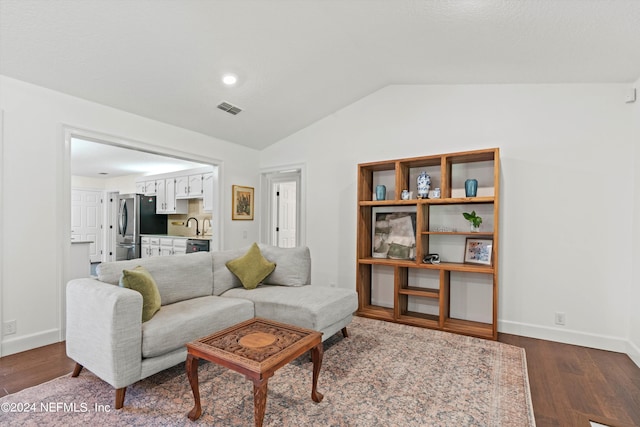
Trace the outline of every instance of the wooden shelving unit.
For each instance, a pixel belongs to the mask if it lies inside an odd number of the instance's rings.
[[[366,163],[358,165],[357,248],[357,288],[359,296],[358,315],[383,320],[442,330],[490,339],[497,339],[499,219],[499,148]],[[415,259],[395,259],[374,257],[372,246],[376,211],[404,211],[415,207]],[[465,240],[469,238],[491,239],[493,245],[491,266],[463,263]],[[400,200],[400,192],[406,189],[417,195],[416,176],[424,169],[432,178],[431,188],[441,188],[441,198]],[[471,210],[480,210],[484,221],[480,232],[472,232],[460,213]],[[464,197],[464,181],[469,178],[479,179],[478,197]],[[376,184],[386,184],[388,200],[374,200]],[[440,253],[441,264],[426,264],[422,262],[424,254]],[[475,304],[468,317],[461,313],[460,306],[466,307]],[[433,222],[437,221],[448,228],[445,232]],[[468,297],[484,291],[483,298]],[[389,301],[380,302],[386,294]],[[431,286],[418,283],[426,280]]]

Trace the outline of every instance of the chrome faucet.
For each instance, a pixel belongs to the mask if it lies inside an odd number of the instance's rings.
[[[191,219],[195,220],[196,224],[196,235],[200,235],[199,226],[198,220],[194,217],[189,217],[186,222],[185,227],[189,227],[189,223]]]

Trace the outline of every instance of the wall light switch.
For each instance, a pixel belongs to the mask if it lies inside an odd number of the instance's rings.
[[[636,88],[631,88],[628,92],[625,101],[627,103],[634,103],[636,100]]]

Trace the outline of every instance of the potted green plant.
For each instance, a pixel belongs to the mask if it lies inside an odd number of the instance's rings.
[[[479,228],[483,221],[481,217],[477,215],[475,211],[470,212],[472,213],[465,212],[461,215],[463,215],[465,219],[469,221],[471,226],[471,232],[478,232]]]

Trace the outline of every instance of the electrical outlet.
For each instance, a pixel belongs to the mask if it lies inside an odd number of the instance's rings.
[[[5,335],[9,335],[14,334],[18,331],[17,330],[16,320],[8,320],[10,321],[5,321],[3,324],[3,334]]]
[[[565,313],[563,312],[556,312],[555,315],[555,324],[564,326],[565,324]]]

